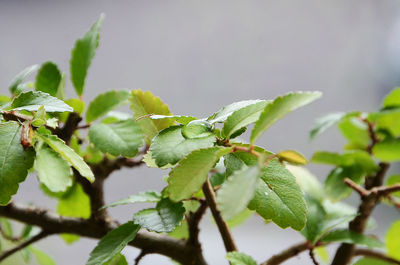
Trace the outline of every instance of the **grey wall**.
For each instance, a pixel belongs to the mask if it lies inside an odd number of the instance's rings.
[[[201,117],[208,115],[223,105],[239,100],[260,98],[269,99],[292,90],[320,90],[325,94],[321,100],[292,114],[272,127],[257,143],[275,151],[295,147],[309,157],[316,150],[327,148],[339,151],[344,142],[336,132],[332,131],[312,142],[308,141],[308,131],[314,119],[327,112],[359,109],[369,111],[377,108],[383,95],[393,87],[400,84],[400,2],[395,0],[352,0],[208,1],[174,1],[100,0],[92,1],[0,0],[0,93],[6,93],[9,82],[15,74],[27,66],[53,59],[67,73],[70,52],[75,40],[83,35],[102,11],[107,15],[102,31],[100,47],[90,70],[84,99],[91,100],[96,94],[115,88],[139,88],[152,91],[170,105],[173,112],[180,114],[189,114]],[[252,218],[244,227],[233,230],[241,251],[245,251],[259,261],[302,239],[298,234],[289,229],[282,231],[272,224],[266,225],[259,218]],[[161,179],[167,172],[142,168],[133,171],[123,170],[107,181],[106,200],[110,202],[144,189],[161,189],[164,185]],[[84,239],[72,246],[66,246],[60,239],[51,238],[39,244],[55,257],[59,265],[83,264],[96,241]],[[203,222],[202,239],[205,243],[205,254],[212,264],[226,264],[222,243],[213,224],[207,219]],[[54,208],[55,202],[41,195],[33,175],[22,186],[15,200]],[[382,236],[387,225],[399,215],[386,206],[378,207],[376,214],[383,221],[377,232]],[[112,214],[122,220],[130,218],[133,212],[146,205],[138,207],[127,206],[111,210]],[[141,264],[170,264],[167,259],[157,256],[147,256]],[[311,166],[312,171],[323,179],[329,168]],[[306,254],[286,264],[311,264]],[[134,249],[126,249],[131,264],[138,251]],[[75,96],[69,84],[68,96]],[[356,204],[357,196],[349,200]]]

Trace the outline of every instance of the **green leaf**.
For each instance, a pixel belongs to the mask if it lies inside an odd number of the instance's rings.
[[[385,108],[400,107],[400,87],[398,87],[394,89],[387,95],[386,96],[383,101],[383,107]]]
[[[106,265],[128,265],[128,264],[126,260],[125,256],[120,253],[117,254],[107,262],[103,264]]]
[[[28,67],[22,71],[14,78],[9,87],[10,92],[14,95],[19,93],[19,87],[24,79],[38,69],[39,66],[37,65],[33,65]]]
[[[20,183],[24,181],[28,173],[28,170],[32,167],[34,158],[34,153],[32,148],[24,149],[21,143],[22,126],[18,123],[11,120],[10,122],[0,123],[0,175],[0,205],[4,205],[8,204],[12,197],[17,191]]]
[[[101,239],[95,248],[90,254],[90,257],[86,264],[87,265],[101,265],[111,260],[112,258],[123,250],[129,242],[131,242],[135,237],[140,228],[140,226],[131,221],[118,227],[110,232],[104,237]]]
[[[154,138],[152,143],[150,147],[150,151],[152,152],[152,156],[155,160],[157,165],[160,167],[164,166],[168,164],[175,164],[184,157],[191,152],[198,149],[205,148],[213,146],[216,139],[214,135],[210,135],[200,138],[186,139],[182,134],[182,126],[172,126],[163,130]]]
[[[218,208],[220,211],[222,216],[225,220],[229,220],[242,212],[247,206],[250,201],[253,197],[255,192],[258,176],[260,172],[258,166],[254,166],[250,167],[243,167],[241,170],[237,171],[226,180],[218,191],[216,199]]]
[[[188,225],[186,220],[183,220],[180,225],[176,227],[173,231],[168,233],[168,235],[178,239],[187,239],[189,236]]]
[[[400,232],[400,220],[398,220],[393,223],[392,224],[386,233],[385,239],[386,243],[386,247],[389,255],[390,256],[396,259],[400,260],[400,251],[399,253],[400,245],[400,236],[399,238]]]
[[[0,107],[10,102],[11,102],[11,98],[8,96],[0,94]]]
[[[167,198],[163,199],[157,203],[156,208],[146,209],[140,211],[133,216],[133,221],[138,224],[150,231],[161,232],[170,232],[174,230],[181,222],[184,216],[185,210],[182,203],[174,203]]]
[[[40,68],[36,77],[36,85],[35,83],[36,90],[44,92],[49,94],[52,96],[56,97],[60,83],[62,79],[62,75],[56,64],[52,62],[46,62]]]
[[[73,184],[72,179],[72,173],[69,164],[56,152],[50,148],[45,145],[40,143],[35,145],[36,154],[35,169],[38,173],[38,177],[39,181],[45,185],[51,192],[64,192]]]
[[[319,200],[320,201],[322,201],[325,196],[322,185],[319,181],[310,171],[303,167],[290,165],[286,165],[287,170],[289,170],[296,179],[296,181],[305,194],[313,197]]]
[[[295,177],[282,165],[281,165],[277,159],[274,159],[268,162],[268,166],[262,169],[261,177],[262,181],[259,181],[254,198],[249,205],[249,209],[254,210],[262,217],[267,220],[271,219],[275,223],[282,228],[291,227],[296,230],[301,230],[304,228],[306,221],[306,203],[302,192],[296,181]]]
[[[71,76],[71,80],[75,88],[77,94],[80,96],[82,95],[88,70],[95,54],[97,48],[99,44],[99,40],[100,36],[99,34],[100,28],[104,19],[103,13],[96,22],[92,25],[91,29],[87,32],[83,38],[77,40],[74,47],[71,52],[70,67]]]
[[[382,260],[379,259],[369,258],[364,257],[356,261],[353,265],[393,265],[393,263],[386,262]]]
[[[194,120],[197,120],[197,118],[192,116],[173,115],[172,115],[151,115],[150,118],[154,120],[160,120],[167,119],[171,121],[175,121],[181,124],[186,125],[190,122]]]
[[[56,264],[52,258],[42,251],[38,249],[33,247],[29,247],[29,249],[33,254],[35,256],[36,260],[39,265],[56,265]]]
[[[122,105],[128,102],[129,95],[128,91],[121,90],[121,91],[112,90],[105,93],[99,94],[94,100],[90,102],[88,109],[86,113],[86,123],[90,123],[98,119],[117,107]]]
[[[182,127],[182,136],[187,139],[204,138],[204,137],[211,136],[213,133],[211,124],[206,121],[202,120],[193,120],[186,125]]]
[[[0,225],[2,229],[7,237],[13,237],[13,228],[11,222],[10,223],[9,219],[4,218],[0,218]]]
[[[362,245],[370,248],[383,247],[384,245],[383,243],[371,237],[361,234],[355,232],[347,229],[343,230],[334,230],[330,232],[325,236],[323,237],[321,241],[326,243],[333,242],[340,242],[353,244]]]
[[[364,172],[360,167],[356,166],[352,166],[350,167],[338,167],[331,171],[326,180],[324,189],[327,196],[331,201],[336,202],[350,196],[353,190],[345,184],[344,179],[347,178],[351,179],[354,182],[358,184],[362,184],[364,179]]]
[[[250,139],[252,145],[255,141],[266,129],[267,129],[274,123],[292,111],[298,108],[308,104],[317,99],[323,95],[319,92],[293,92],[277,98],[273,101],[267,105],[257,121],[252,131]]]
[[[246,254],[238,252],[229,252],[226,257],[229,262],[233,265],[257,265],[256,261],[251,257]]]
[[[301,154],[296,151],[292,150],[286,150],[278,153],[277,156],[281,161],[285,161],[292,164],[297,165],[303,165],[307,164],[307,159]]]
[[[166,165],[161,167],[157,166],[155,159],[152,157],[152,153],[153,152],[149,151],[143,156],[143,162],[150,168],[157,168],[166,169],[174,167],[173,165],[169,164]]]
[[[60,139],[54,135],[48,135],[36,133],[36,137],[37,137],[48,144],[52,149],[58,153],[80,173],[83,177],[87,178],[90,182],[94,182],[94,176],[89,166],[84,162],[83,158],[76,153]]]
[[[37,111],[42,105],[47,112],[71,112],[74,110],[62,101],[57,98],[53,97],[46,93],[39,91],[30,91],[28,92],[22,93],[14,99],[11,105],[12,110],[18,110]]]
[[[395,185],[400,183],[400,175],[393,175],[389,177],[388,177],[386,181],[386,185],[389,186]],[[392,196],[400,197],[400,191],[396,192],[391,193]]]
[[[234,132],[255,122],[258,120],[260,115],[269,102],[270,101],[259,101],[255,103],[242,108],[237,110],[230,115],[225,122],[222,130],[222,134],[228,139]]]
[[[169,119],[155,120],[145,116],[148,115],[154,114],[161,115],[171,115],[168,105],[164,104],[159,97],[155,97],[152,93],[148,91],[144,92],[140,90],[133,90],[129,98],[131,105],[130,105],[136,119],[141,119],[138,122],[146,136],[146,142],[150,143],[154,136],[156,136],[158,132],[172,125],[174,123]]]
[[[252,211],[247,208],[233,218],[229,220],[226,221],[227,224],[230,229],[234,228],[243,224],[249,218],[254,214],[254,211]]]
[[[138,153],[138,148],[142,146],[144,142],[144,136],[137,122],[133,119],[129,119],[121,122],[110,124],[105,124],[101,123],[92,125],[89,131],[89,139],[98,149],[104,153],[109,153],[115,156],[121,155],[127,157],[133,157]]]
[[[130,204],[148,202],[159,202],[162,198],[161,194],[155,191],[145,191],[128,197],[109,204],[101,208],[102,209],[103,209],[116,206]]]
[[[384,162],[391,162],[400,160],[400,140],[394,139],[389,139],[391,140],[386,140],[378,143],[374,145],[372,151],[375,157]]]
[[[326,130],[341,120],[345,115],[346,114],[342,112],[338,112],[336,113],[331,113],[317,119],[314,124],[312,129],[310,132],[310,139],[314,139],[317,136],[321,134]]]
[[[324,226],[324,222],[327,214],[323,206],[318,199],[314,198],[310,196],[306,196],[307,206],[308,209],[307,214],[307,220],[306,225],[301,232],[306,239],[312,244],[315,244],[319,239],[322,234]]]
[[[399,125],[398,121],[400,118],[400,108],[397,108],[393,109],[383,110],[375,113],[371,113],[367,119],[376,124],[376,126],[375,126],[377,130],[385,130],[389,132],[393,137],[397,137],[400,136],[400,123]]]
[[[89,219],[91,212],[90,199],[88,195],[84,191],[80,184],[75,184],[63,197],[59,199],[57,208],[57,212],[62,216]]]
[[[368,130],[368,126],[358,118],[354,117],[347,117],[349,118],[342,119],[338,126],[340,130],[344,136],[350,143],[351,144],[355,145],[358,149],[362,149],[365,150],[370,143],[370,138]]]
[[[230,152],[232,148],[212,147],[213,148],[202,149],[194,151],[179,162],[178,166],[171,170],[168,181],[169,184],[168,189],[169,197],[174,201],[178,201],[189,198],[194,193],[200,190],[207,178],[209,172],[215,165],[218,161],[220,157]]]
[[[243,100],[245,101],[236,102],[226,106],[222,108],[218,111],[206,119],[211,123],[221,123],[226,121],[228,117],[232,115],[235,111],[260,102],[265,102],[262,100]]]
[[[359,150],[355,150],[351,151],[348,151],[342,154],[335,153],[322,151],[323,152],[316,152],[311,159],[311,162],[317,163],[328,164],[332,165],[345,167],[352,166],[358,166],[367,174],[371,174],[379,170],[379,168],[373,159],[367,152]]]

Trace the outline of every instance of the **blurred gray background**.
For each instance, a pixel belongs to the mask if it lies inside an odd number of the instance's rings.
[[[27,66],[51,60],[57,63],[63,71],[68,73],[70,51],[76,39],[82,36],[103,11],[107,16],[101,33],[100,46],[89,72],[84,99],[91,100],[97,94],[108,90],[125,88],[149,90],[169,104],[174,113],[203,117],[232,102],[247,99],[271,99],[280,94],[295,90],[321,90],[324,94],[322,99],[290,115],[272,127],[257,143],[273,151],[295,148],[310,158],[314,151],[322,149],[340,150],[344,142],[334,129],[310,142],[307,134],[316,117],[334,111],[360,110],[371,111],[377,109],[384,94],[400,83],[400,2],[396,0],[346,0],[214,1],[168,0],[150,1],[125,0],[113,1],[0,0],[0,92],[5,94],[12,77]],[[300,234],[290,229],[282,230],[272,224],[265,225],[260,218],[253,217],[242,227],[232,230],[240,250],[251,255],[259,262],[289,246],[302,240]],[[106,183],[106,201],[111,202],[146,189],[161,190],[164,185],[162,178],[168,172],[143,168],[133,170],[123,170],[114,174]],[[52,237],[40,243],[40,247],[52,255],[59,265],[84,264],[96,241],[84,239],[69,247],[60,238]],[[215,227],[207,216],[202,223],[201,239],[204,243],[205,257],[213,264],[226,264],[224,247]],[[35,204],[55,209],[55,201],[42,196],[35,176],[30,176],[20,189],[15,201]],[[375,232],[382,238],[388,225],[400,215],[388,206],[381,206],[374,212],[381,222]],[[117,207],[110,212],[121,221],[128,220],[134,212],[147,205]],[[157,255],[144,257],[141,264],[172,264],[169,260]],[[329,167],[310,165],[310,169],[321,179],[325,178]],[[308,257],[304,254],[284,264],[312,264]],[[125,252],[131,265],[139,250],[128,247]],[[358,198],[354,196],[348,200],[355,206],[358,202]],[[68,87],[70,97],[76,96],[69,82]]]

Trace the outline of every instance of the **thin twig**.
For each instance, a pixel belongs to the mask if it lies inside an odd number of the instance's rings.
[[[148,254],[145,250],[142,250],[139,255],[135,258],[134,263],[135,265],[139,265],[140,262],[142,258]]]
[[[344,179],[344,183],[357,192],[362,197],[366,197],[371,193],[365,189],[351,180],[352,179],[346,178]]]
[[[34,236],[26,241],[25,241],[13,248],[4,252],[0,255],[0,262],[2,261],[13,254],[36,242],[46,237],[51,234],[47,231],[43,231],[41,232],[35,236]]]
[[[217,225],[225,246],[226,251],[228,252],[237,251],[237,248],[231,233],[226,222],[223,219],[217,207],[216,201],[215,194],[211,185],[208,179],[208,178],[203,186],[203,190],[206,200],[207,203],[210,208],[215,221]]]
[[[302,252],[308,249],[310,249],[310,243],[306,241],[295,245],[285,250],[280,253],[273,256],[266,261],[260,264],[263,265],[278,265],[291,258],[296,256]]]
[[[17,242],[21,240],[23,238],[19,237],[14,237],[7,235],[7,234],[0,225],[0,233],[3,238],[9,241],[13,242]]]
[[[392,263],[400,265],[400,261],[396,259],[390,257],[383,253],[379,252],[369,249],[355,249],[354,252],[354,256],[361,256],[370,257],[378,259]]]

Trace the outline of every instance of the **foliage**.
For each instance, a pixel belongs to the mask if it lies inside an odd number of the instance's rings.
[[[142,254],[159,253],[170,257],[183,264],[204,264],[198,239],[198,225],[206,209],[210,208],[227,250],[227,260],[232,264],[257,264],[252,257],[238,251],[229,228],[242,223],[252,215],[257,215],[267,223],[272,222],[282,228],[290,228],[299,232],[306,239],[306,245],[299,251],[282,253],[298,253],[306,249],[320,253],[322,246],[336,242],[346,243],[341,248],[364,246],[372,249],[387,247],[388,258],[399,259],[399,222],[394,223],[388,231],[385,244],[378,238],[364,234],[372,210],[380,200],[384,200],[400,208],[399,194],[400,186],[400,175],[393,175],[383,184],[388,163],[400,160],[400,127],[398,123],[400,112],[400,88],[394,90],[385,98],[381,110],[371,113],[355,112],[330,114],[318,120],[309,135],[313,139],[335,123],[347,142],[344,152],[317,151],[310,162],[328,165],[332,169],[323,184],[303,167],[309,161],[296,150],[279,150],[273,152],[254,144],[261,134],[276,122],[293,111],[312,102],[321,96],[320,92],[291,92],[271,100],[247,100],[236,102],[222,108],[207,118],[172,114],[168,105],[149,91],[135,90],[111,90],[100,94],[87,105],[82,99],[89,69],[99,44],[99,33],[103,19],[102,15],[84,36],[77,41],[71,53],[70,78],[77,94],[77,98],[65,98],[66,74],[53,62],[44,62],[38,71],[35,82],[22,83],[40,67],[36,65],[27,68],[15,77],[9,88],[11,95],[0,95],[0,221],[0,248],[29,240],[37,241],[41,234],[60,234],[69,244],[83,236],[101,238],[85,264],[91,265],[112,264],[128,264],[121,252],[128,244],[142,249]],[[169,171],[163,191],[145,191],[107,205],[104,204],[104,180],[114,171],[124,167],[134,167],[144,165]],[[16,215],[12,197],[17,193],[19,185],[28,175],[28,171],[36,175],[44,194],[57,200],[59,218],[52,222],[52,215],[28,207]],[[132,220],[117,227],[106,209],[133,203],[150,203],[155,205],[132,214]],[[31,252],[39,264],[55,264],[51,258],[35,247],[31,246],[20,251],[27,258]],[[361,206],[358,211],[341,201],[351,195],[354,190],[361,195]],[[28,224],[19,237],[14,234],[11,218]],[[346,264],[345,256],[335,255],[333,264]],[[237,139],[249,129],[249,140]],[[122,112],[118,108],[130,104],[130,112]],[[42,231],[33,233],[31,225],[40,227]],[[74,222],[83,226],[83,230],[74,228]],[[362,259],[355,264],[364,264],[368,259]],[[182,238],[186,241],[176,240],[172,237]],[[87,121],[85,125],[78,124],[83,120]]]

